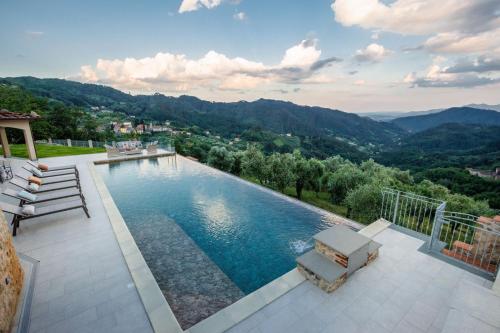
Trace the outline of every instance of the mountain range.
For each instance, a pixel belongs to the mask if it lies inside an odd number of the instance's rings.
[[[32,77],[0,78],[0,84],[19,86],[34,95],[71,106],[81,107],[87,109],[97,106],[132,116],[139,120],[171,121],[178,127],[196,127],[227,138],[241,137],[251,141],[257,137],[270,152],[277,147],[267,144],[288,133],[297,139],[295,146],[279,147],[283,151],[300,148],[307,154],[321,158],[335,154],[342,154],[355,160],[360,160],[372,156],[393,165],[407,153],[411,151],[414,157],[419,156],[419,163],[425,163],[425,154],[459,151],[462,155],[468,150],[476,148],[475,155],[496,152],[486,159],[488,165],[495,164],[500,150],[498,146],[500,139],[500,112],[470,107],[456,107],[443,110],[430,110],[422,114],[401,117],[388,121],[376,121],[367,117],[328,108],[298,105],[290,102],[276,100],[262,99],[250,102],[244,101],[226,103],[205,101],[191,96],[172,97],[160,94],[146,95],[131,95],[110,87],[58,79],[41,79]],[[411,166],[411,161],[400,166]],[[446,159],[442,154],[439,158]],[[481,164],[476,161],[473,165]]]

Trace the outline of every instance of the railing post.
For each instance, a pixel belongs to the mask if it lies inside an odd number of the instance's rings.
[[[89,148],[93,148],[93,144],[92,140],[88,140],[88,142]]]
[[[48,144],[52,145],[50,144],[52,144],[52,139],[50,138],[48,138]]]
[[[399,206],[400,191],[397,191],[396,202],[393,215],[392,223],[395,224],[396,224],[397,213]]]
[[[436,208],[434,220],[433,225],[431,232],[428,250],[431,251],[435,242],[435,239],[439,237],[439,233],[441,228],[441,226],[443,223],[443,216],[446,205],[446,203],[443,203]]]
[[[68,147],[72,147],[72,144],[71,139],[67,139],[67,145]]]

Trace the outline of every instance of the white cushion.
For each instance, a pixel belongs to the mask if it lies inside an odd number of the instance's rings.
[[[33,168],[35,167],[31,168],[32,173],[38,177],[43,177],[43,173],[37,168]]]
[[[31,205],[24,205],[22,208],[22,213],[25,215],[34,215],[35,213],[35,206]]]
[[[36,201],[37,196],[34,194],[28,192],[24,190],[23,190],[19,192],[18,191],[18,196],[28,201]]]
[[[36,192],[39,190],[39,185],[34,183],[30,183],[28,186],[28,187],[31,191]]]

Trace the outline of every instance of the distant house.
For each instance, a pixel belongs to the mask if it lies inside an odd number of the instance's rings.
[[[500,167],[497,167],[496,169],[492,171],[484,170],[469,168],[466,169],[471,175],[480,177],[485,178],[490,178],[496,180],[500,180]]]

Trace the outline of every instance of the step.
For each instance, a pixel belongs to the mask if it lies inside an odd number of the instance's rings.
[[[336,263],[329,260],[329,259],[313,250],[311,250],[296,259],[298,269],[306,278],[319,287],[329,293],[341,286],[347,278],[347,269]]]
[[[371,263],[372,262],[377,258],[379,253],[379,248],[383,245],[373,240],[369,243],[368,248],[368,257],[367,264]]]
[[[349,275],[366,264],[368,260],[369,245],[371,239],[358,233],[343,225],[336,225],[317,234],[313,237],[315,240],[315,250],[319,253],[325,256],[332,261],[336,262],[347,269]]]

